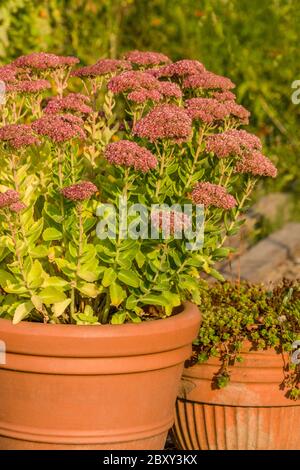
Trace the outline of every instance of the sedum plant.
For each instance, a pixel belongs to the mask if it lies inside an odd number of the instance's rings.
[[[299,363],[300,327],[300,286],[299,281],[284,280],[271,291],[262,285],[251,285],[246,282],[232,283],[228,282],[218,283],[205,287],[201,292],[201,300],[203,320],[199,335],[194,345],[193,355],[187,366],[205,362],[211,357],[220,357],[220,368],[217,374],[212,378],[212,386],[216,388],[222,388],[230,382],[230,374],[235,363],[243,361],[242,348],[247,340],[252,350],[262,350],[273,347],[278,353],[288,352],[293,354],[293,348],[297,349],[286,364],[283,360],[283,380],[280,387],[285,389],[288,397],[294,399],[300,399],[300,367]],[[294,355],[296,360],[291,360]]]
[[[208,71],[199,61],[183,60],[173,63],[162,53],[131,51],[120,60],[102,59],[93,65],[75,68],[79,59],[43,53],[35,53],[17,58],[14,62],[0,67],[0,78],[6,85],[5,102],[1,105],[0,232],[0,317],[12,319],[14,323],[24,320],[57,323],[92,324],[135,322],[170,316],[186,299],[200,303],[199,282],[202,273],[223,279],[213,266],[216,261],[228,256],[230,249],[223,246],[227,236],[237,232],[242,222],[241,217],[257,180],[261,176],[276,177],[276,168],[263,153],[259,138],[238,127],[248,122],[249,112],[236,102],[231,80]],[[138,218],[137,204],[148,210],[146,216]],[[130,227],[135,236],[124,235],[124,225]],[[197,217],[199,207],[206,218]],[[124,204],[128,212],[118,210]]]

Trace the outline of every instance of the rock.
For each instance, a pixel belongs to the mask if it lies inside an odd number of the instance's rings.
[[[252,282],[277,282],[285,276],[295,278],[300,277],[300,266],[299,262],[300,254],[300,223],[287,223],[284,227],[258,243],[229,265],[227,264],[221,271],[225,278],[230,279],[243,279]]]

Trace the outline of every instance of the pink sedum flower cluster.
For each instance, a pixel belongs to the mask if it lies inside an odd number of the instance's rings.
[[[84,122],[79,117],[69,114],[49,114],[43,116],[32,123],[32,127],[37,134],[46,136],[55,142],[59,143],[67,141],[74,138],[85,139],[86,135],[82,127]]]
[[[191,193],[191,197],[192,201],[196,204],[202,204],[206,207],[212,206],[224,209],[225,210],[229,210],[235,207],[237,203],[236,199],[232,195],[228,193],[226,189],[220,185],[213,184],[208,182],[198,182],[194,187]]]
[[[139,120],[134,127],[133,132],[137,136],[148,139],[153,142],[159,139],[170,139],[178,143],[180,143],[188,140],[191,134],[192,128],[192,121],[189,115],[185,111],[184,109],[178,106],[166,104],[164,105],[159,105],[154,108],[144,117]]]
[[[81,78],[88,77],[92,78],[94,77],[106,75],[115,73],[121,71],[125,70],[129,70],[132,68],[129,62],[125,60],[109,59],[102,59],[98,61],[93,65],[85,66],[80,68],[72,72],[72,76],[76,76]]]
[[[46,90],[51,88],[51,83],[47,80],[41,79],[39,80],[22,80],[12,84],[8,84],[6,88],[6,91],[11,93],[15,92],[20,93],[30,93],[28,94],[35,93],[40,93]]]
[[[212,97],[216,99],[221,102],[231,101],[235,101],[236,99],[236,97],[234,93],[228,90],[224,91],[216,91],[212,93]]]
[[[130,92],[127,96],[128,100],[133,101],[133,102],[142,104],[149,100],[149,101],[158,102],[162,99],[162,95],[161,94],[158,90],[154,89],[145,89],[141,88],[141,89],[134,90]]]
[[[224,119],[225,117],[229,116],[230,113],[226,106],[213,98],[191,98],[186,101],[185,105],[187,114],[194,120],[200,120],[206,123],[211,123],[215,121]]]
[[[25,204],[21,201],[17,201],[9,206],[9,209],[13,212],[18,213],[22,212],[27,208],[26,204]]]
[[[13,204],[18,203],[20,196],[18,192],[14,190],[8,190],[3,193],[0,193],[0,209],[9,207]]]
[[[77,202],[89,199],[98,191],[97,187],[91,182],[87,181],[83,181],[83,182],[71,185],[62,189],[61,192],[64,197],[69,200]]]
[[[84,95],[80,93],[70,93],[64,97],[60,98],[55,97],[55,98],[50,99],[47,105],[43,111],[47,114],[56,114],[62,112],[68,111],[72,111],[77,112],[83,114],[89,114],[93,112],[92,108],[87,104],[90,101],[88,96]]]
[[[112,164],[117,165],[121,165],[127,167],[132,167],[136,170],[145,173],[155,168],[158,164],[157,159],[150,151],[145,148],[140,146],[134,142],[126,140],[122,140],[110,144],[106,147],[105,154],[105,158]]]
[[[112,77],[108,83],[108,89],[113,92],[117,94],[139,89],[144,89],[148,90],[157,89],[158,82],[153,76],[146,72],[140,71],[126,71],[114,77]]]
[[[273,163],[272,163],[270,159],[265,156],[258,151],[244,155],[237,163],[235,169],[235,173],[244,173],[251,174],[255,176],[264,176],[276,178],[277,174],[277,170]]]
[[[205,68],[203,64],[197,60],[193,60],[183,59],[155,70],[153,73],[158,77],[183,77],[203,73],[205,72]]]
[[[235,87],[235,85],[229,78],[218,75],[211,72],[205,71],[205,72],[193,75],[189,75],[184,79],[183,84],[183,88],[200,89],[212,89],[229,90]]]
[[[169,58],[165,55],[161,53],[148,51],[143,52],[145,51],[134,50],[127,53],[124,56],[125,59],[133,64],[144,66],[150,66],[163,64],[171,62]]]
[[[9,64],[10,65],[6,65],[0,66],[0,80],[5,82],[11,82],[15,80],[18,71],[17,68]]]
[[[206,141],[206,150],[215,154],[217,157],[222,158],[230,156],[242,156],[246,152],[257,150],[262,150],[262,145],[260,139],[254,135],[249,133],[244,130],[238,130],[234,129],[218,134],[214,134],[208,137]]]
[[[40,142],[38,138],[34,134],[30,125],[22,124],[9,124],[0,128],[0,140],[8,144],[15,149],[20,149],[32,145],[38,145]]]
[[[75,57],[58,56],[54,54],[40,52],[42,53],[34,53],[26,55],[21,56],[14,60],[12,63],[15,67],[29,69],[42,70],[72,67],[79,62],[79,59]]]

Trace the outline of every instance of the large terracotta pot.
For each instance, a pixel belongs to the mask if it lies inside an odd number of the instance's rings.
[[[231,380],[229,385],[222,389],[212,389],[211,382],[214,375],[220,369],[220,362],[215,358],[210,358],[206,363],[185,369],[183,375],[181,397],[177,399],[174,433],[179,448],[189,450],[243,450],[300,449],[300,403],[286,398],[285,393],[279,386],[283,379],[283,357],[272,349],[258,352],[246,348],[243,354],[244,362],[235,364],[231,369]]]
[[[8,320],[0,319],[0,340],[4,341],[7,349],[6,364],[0,366],[0,449],[163,449],[167,432],[174,422],[174,408],[184,361],[191,354],[191,343],[197,334],[200,321],[199,310],[192,304],[187,302],[183,312],[167,319],[136,324],[92,326],[37,324],[26,322],[14,325]]]

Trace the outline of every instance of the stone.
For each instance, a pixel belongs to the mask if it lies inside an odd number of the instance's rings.
[[[295,278],[300,277],[299,255],[300,251],[300,223],[287,223],[284,227],[258,243],[232,262],[220,270],[225,278],[233,280],[240,279],[256,282],[272,283],[280,281],[284,277],[290,277]]]

